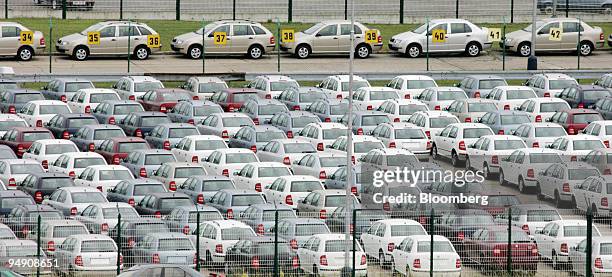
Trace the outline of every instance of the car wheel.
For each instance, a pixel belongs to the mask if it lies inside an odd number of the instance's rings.
[[[580,55],[585,56],[589,56],[591,53],[592,55],[593,47],[590,42],[586,41],[584,41],[580,43]]]
[[[519,56],[524,57],[530,56],[531,54],[531,46],[529,42],[523,42],[518,45],[518,52]]]
[[[458,167],[460,163],[459,158],[457,153],[453,150],[451,154],[451,162],[453,166],[454,167]]]
[[[421,47],[417,44],[412,44],[406,47],[406,55],[411,58],[416,58],[420,56],[422,51]]]
[[[507,184],[505,180],[505,178],[503,170],[500,169],[500,172],[498,178],[498,182],[503,186]]]
[[[552,257],[552,265],[553,269],[558,270],[560,269],[560,264],[559,266],[558,258],[555,252],[553,252]]]
[[[203,49],[202,46],[198,45],[191,45],[188,49],[188,56],[192,59],[200,59],[202,56]]]
[[[363,59],[368,58],[370,55],[370,51],[371,53],[369,46],[368,46],[365,44],[359,44],[355,50],[355,53],[358,58]]]
[[[437,146],[434,144],[432,147],[432,157],[435,161],[436,160],[439,158],[437,150]]]
[[[309,46],[305,45],[301,44],[303,45],[299,45],[296,49],[295,55],[299,58],[301,59],[305,59],[309,57],[311,50]]]
[[[390,270],[392,274],[392,276],[394,276],[396,272],[395,268],[396,268],[395,262],[392,256],[390,264],[391,267]]]
[[[577,203],[575,198],[576,197],[572,196],[571,204],[573,208],[576,208],[577,207]],[[581,211],[579,210],[576,212],[580,213]]]
[[[541,187],[539,183],[539,181],[536,185],[536,191],[537,199],[540,200],[544,200],[545,198],[543,194],[542,195]]]
[[[385,259],[384,254],[381,249],[379,252],[379,265],[381,268],[385,268],[386,262],[385,264]]]
[[[252,45],[248,50],[248,54],[249,58],[254,59],[258,59],[262,57],[264,53],[264,49],[259,45]]]
[[[20,48],[19,49],[17,53],[17,58],[21,61],[28,61],[32,59],[34,55],[34,53],[31,47],[28,46],[24,46]]]
[[[470,170],[471,168],[471,163],[469,157],[466,159],[465,166],[466,170]]]
[[[563,206],[562,204],[562,200],[561,202],[560,196],[558,191],[555,191],[554,198],[555,205],[557,208],[561,208]]]
[[[150,53],[150,51],[147,47],[143,46],[138,46],[134,51],[134,57],[139,60],[145,60],[149,57]]]
[[[90,54],[89,49],[84,46],[77,46],[73,51],[73,57],[75,60],[82,61],[87,60]]]
[[[480,45],[478,43],[474,42],[470,42],[466,47],[465,52],[467,56],[472,57],[476,57],[480,55],[481,49]]]
[[[525,193],[527,192],[527,189],[524,182],[523,178],[520,175],[518,182],[518,188],[520,192],[524,194]]]
[[[489,170],[488,164],[484,163],[486,164],[483,164],[483,174],[485,179],[490,179],[491,177],[490,168]]]

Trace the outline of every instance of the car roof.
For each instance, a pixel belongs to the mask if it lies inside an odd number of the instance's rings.
[[[151,76],[135,76],[131,75],[133,76],[126,76],[122,78],[125,78],[130,79],[134,81],[135,82],[158,82],[160,81]]]
[[[37,243],[31,240],[21,239],[22,240],[16,239],[2,239],[4,240],[0,240],[0,244],[1,244],[6,247],[25,246],[37,246]]]
[[[122,182],[126,182],[129,184],[137,185],[154,184],[163,185],[163,183],[157,180],[148,178],[139,178],[135,179],[132,179],[122,180]]]
[[[31,198],[31,196],[27,194],[22,191],[18,190],[8,190],[4,191],[0,191],[0,198],[15,197],[21,198],[25,197],[27,198]]]
[[[394,78],[400,78],[406,80],[435,80],[431,77],[426,75],[399,75]]]
[[[316,181],[320,182],[320,179],[310,175],[289,175],[287,176],[283,176],[279,177],[289,182],[300,181]]]
[[[203,167],[197,163],[187,162],[167,162],[163,164],[174,168],[179,167]]]
[[[5,160],[0,160],[0,162],[3,162],[9,164],[40,164],[38,161],[30,159],[3,159]]]
[[[133,152],[145,154],[172,154],[172,152],[168,150],[160,149],[140,149],[136,150],[130,151]]]
[[[91,157],[102,158],[104,157],[95,152],[70,152],[61,154],[70,158],[76,158]]]
[[[111,105],[128,104],[135,105],[139,105],[141,104],[137,102],[132,100],[107,100],[102,102],[99,104],[106,103]]]
[[[73,145],[75,144],[71,141],[63,139],[43,139],[41,140],[37,140],[34,142],[39,143],[44,145],[53,144],[62,144]]]
[[[19,88],[15,89],[6,89],[5,91],[9,93],[18,94],[42,94],[40,91],[27,88]]]
[[[113,239],[106,235],[96,234],[80,234],[78,235],[73,235],[69,236],[69,238],[73,238],[79,240],[79,241],[92,240],[100,240],[113,241]]]
[[[62,77],[60,78],[56,78],[52,80],[54,81],[58,80],[56,81],[69,82],[82,82],[91,83],[91,81],[89,80],[77,77]]]
[[[461,128],[459,129],[474,128],[490,128],[486,125],[481,123],[468,123],[462,122],[464,123],[459,122],[461,123],[453,123],[448,125],[451,126],[455,126]]]
[[[347,128],[344,124],[336,122],[312,122],[305,126],[312,125],[317,126],[321,128],[322,129],[347,129]]]
[[[258,78],[262,78],[267,80],[270,81],[295,81],[295,80],[288,76],[282,75],[259,75],[261,76],[257,76],[256,79]]]
[[[188,236],[184,235],[186,234],[175,232],[153,232],[155,233],[151,233],[147,234],[148,237],[152,237],[157,239],[176,238],[182,238],[180,239],[187,238],[188,240]]]
[[[62,187],[57,189],[60,190],[66,191],[71,193],[76,192],[100,192],[97,188],[91,187],[73,186],[69,186],[71,187]]]
[[[167,115],[166,114],[161,112],[146,111],[143,111],[139,112],[133,112],[129,113],[132,114],[138,117],[150,116],[154,116],[167,117]]]
[[[254,154],[252,150],[243,148],[223,148],[225,149],[220,149],[214,150],[223,154],[234,153],[245,153]]]
[[[350,76],[348,75],[333,75],[329,77],[333,77],[341,81],[342,82],[347,82],[350,80]],[[357,75],[353,75],[353,80],[356,81],[368,81],[362,77]]]
[[[513,211],[516,210],[522,211],[531,210],[553,210],[557,211],[557,209],[547,204],[521,204],[519,205],[515,205],[510,207]]]
[[[177,209],[183,210],[191,212],[192,211],[200,211],[198,212],[207,211],[215,211],[219,212],[220,211],[216,208],[211,206],[198,204],[196,208],[196,205],[190,206],[181,206],[174,208]]]
[[[145,140],[139,137],[115,137],[106,140],[114,141],[112,142],[116,143],[131,142],[146,142]]]
[[[298,117],[318,117],[312,113],[307,111],[297,111],[293,110],[295,111],[284,111],[280,113],[288,114],[288,115],[293,118]]]
[[[179,102],[186,103],[194,107],[209,106],[219,106],[219,105],[209,100],[191,100],[187,101],[183,100]]]
[[[506,91],[504,90],[526,90],[533,91],[533,89],[529,87],[525,86],[514,86],[508,85],[510,86],[497,86],[496,88]]]
[[[481,137],[482,138],[488,138],[494,140],[522,140],[521,138],[513,135],[486,135]]]
[[[283,204],[275,204],[267,203],[264,203],[260,204],[254,204],[250,206],[256,208],[259,210],[290,210],[294,211],[293,210],[290,206]]]
[[[20,132],[50,132],[48,129],[40,127],[14,127],[8,130],[14,130]]]
[[[83,88],[85,89],[80,89],[77,91],[88,93],[88,94],[95,93],[101,93],[112,94],[116,94],[116,93],[113,89],[103,88]]]
[[[231,180],[229,177],[221,175],[195,175],[189,177],[200,181],[205,181],[222,180]]]
[[[229,93],[230,94],[251,93],[256,94],[258,91],[252,88],[227,88],[222,91]]]
[[[527,123],[523,123],[520,125],[525,125],[535,127],[535,128],[542,127],[558,127],[562,128],[562,126],[556,123],[548,122],[531,122]]]
[[[29,174],[38,178],[71,178],[67,175],[62,173],[44,172],[32,172]]]
[[[257,132],[267,132],[271,131],[278,132],[284,132],[275,126],[266,124],[264,125],[246,126],[242,127],[245,128],[249,128],[253,129]]]
[[[52,220],[44,220],[43,222],[48,225],[56,226],[67,225],[73,225],[86,226],[81,222],[76,220],[68,219],[54,219]]]
[[[208,221],[209,223],[217,226],[222,229],[226,228],[241,227],[245,227],[250,228],[248,225],[240,221],[229,219],[227,220],[216,220]]]
[[[190,78],[193,79],[201,83],[225,83],[225,81],[224,81],[218,77],[208,76],[196,76]]]
[[[256,194],[260,195],[260,193],[254,190],[244,189],[223,189],[219,191],[230,195],[247,194]]]
[[[192,124],[184,123],[176,123],[172,122],[174,123],[166,123],[155,125],[157,126],[161,126],[167,128],[195,128],[197,127]]]
[[[565,79],[575,79],[566,74],[560,73],[544,73],[542,74],[537,74],[544,77],[550,80]]]
[[[256,168],[263,167],[288,167],[288,166],[282,163],[278,162],[253,162],[247,164],[252,165]]]
[[[323,220],[315,218],[307,218],[300,217],[296,218],[287,218],[280,220],[282,221],[295,224],[309,224],[316,223],[325,224],[325,222]]]
[[[130,170],[125,167],[121,165],[114,165],[110,164],[112,165],[93,165],[86,167],[96,170]]]
[[[149,193],[148,195],[154,196],[157,198],[161,198],[180,197],[189,197],[185,194],[180,192],[157,192],[153,193]]]
[[[119,207],[122,208],[132,207],[131,205],[125,202],[108,202],[106,203],[92,203],[91,206],[95,206],[99,207],[103,209],[108,208],[115,208]]]
[[[116,125],[108,124],[96,124],[94,125],[85,125],[81,128],[86,128],[94,130],[99,129],[120,129],[122,128]]]
[[[70,113],[66,114],[62,114],[60,115],[66,119],[81,118],[95,118],[94,116],[90,114],[78,113]]]
[[[478,74],[474,74],[476,75],[469,75],[464,78],[470,78],[478,80],[498,79],[506,80],[503,77],[496,75]]]

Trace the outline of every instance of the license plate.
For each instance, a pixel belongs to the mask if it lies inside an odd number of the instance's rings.
[[[181,264],[186,262],[186,257],[168,257],[168,263],[175,263],[173,264],[181,263]]]
[[[106,265],[110,262],[109,261],[108,259],[93,259],[93,257],[90,261],[91,264],[94,265]]]
[[[75,1],[74,0],[73,5],[85,5],[86,3],[86,1]]]

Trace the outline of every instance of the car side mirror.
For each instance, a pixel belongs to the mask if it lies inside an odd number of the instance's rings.
[[[121,119],[119,122],[121,123],[119,124],[124,124],[125,123],[125,119]]]
[[[536,229],[535,234],[542,234],[542,230],[537,230]]]
[[[115,84],[113,84],[112,87],[113,89],[117,89],[117,85]]]
[[[42,85],[41,90],[48,90],[48,87],[47,86],[43,86]]]
[[[548,122],[552,122],[552,118],[548,118],[544,121]]]
[[[137,99],[139,100],[143,100],[144,99],[144,95],[140,96],[138,96]]]
[[[236,176],[240,176],[239,173],[240,172],[233,172],[232,175]]]
[[[332,145],[326,145],[325,148],[327,148],[331,149],[332,147]]]
[[[318,33],[314,36],[319,37],[323,36],[319,33]]]

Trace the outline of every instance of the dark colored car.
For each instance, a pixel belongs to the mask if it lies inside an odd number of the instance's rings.
[[[107,199],[111,202],[122,202],[130,204],[131,206],[135,206],[135,204],[140,202],[146,195],[157,192],[168,192],[164,184],[156,180],[145,178],[137,178],[139,179],[124,180],[120,182],[112,189],[107,194]]]
[[[486,211],[478,209],[461,209],[455,210],[444,212],[441,217],[437,218],[435,224],[436,234],[442,235],[448,238],[453,244],[460,255],[464,257],[465,253],[464,242],[466,237],[472,236],[475,231],[484,227],[496,225],[492,216]]]
[[[3,113],[15,114],[26,104],[31,101],[38,100],[45,100],[44,96],[40,91],[25,89],[12,89],[10,90],[2,91],[0,94],[0,112]]]
[[[573,108],[591,108],[599,99],[607,97],[612,96],[612,92],[600,86],[592,85],[573,85],[569,87],[564,89],[557,97],[566,101]]]
[[[50,130],[56,138],[70,139],[71,136],[75,134],[78,130],[84,126],[89,125],[97,125],[98,121],[93,115],[89,114],[57,114],[46,124],[46,128]]]
[[[114,138],[108,139],[101,143],[101,144],[95,152],[98,153],[104,157],[108,164],[112,164],[119,165],[122,159],[126,158],[131,151],[145,149],[151,149],[147,143],[144,139],[135,137],[120,137],[118,138]]]
[[[611,120],[612,118],[612,97],[606,97],[598,100],[591,108],[598,112],[605,120]]]
[[[331,216],[326,219],[326,223],[332,232],[339,233],[344,233],[346,224],[345,223],[345,216],[350,215],[351,219],[350,230],[351,234],[355,234],[356,238],[359,238],[361,234],[369,228],[375,222],[380,220],[387,219],[387,216],[383,210],[371,209],[360,209],[356,211],[356,220],[352,220],[352,212],[347,212],[344,207],[338,207],[331,215]],[[354,225],[356,222],[356,226]]]
[[[257,97],[257,90],[252,89],[248,88],[241,88],[237,89],[225,89],[222,91],[216,93],[211,96],[211,101],[218,104],[222,107],[225,112],[231,112],[238,111],[247,100]]]
[[[171,276],[194,277],[200,277],[203,275],[193,269],[188,265],[157,264],[143,264],[141,265],[136,265],[127,269],[123,270],[122,274],[118,275],[118,277],[139,277],[162,276]]]
[[[157,193],[152,193],[145,196],[135,207],[140,215],[153,215],[156,217],[161,218],[162,215],[166,215],[170,213],[174,208],[181,206],[194,206],[193,201],[189,197],[189,196],[183,193],[173,192],[159,192]]]
[[[274,270],[275,256],[275,240],[274,236],[256,236],[258,237],[243,238],[232,247],[228,248],[226,252],[225,263],[226,274],[233,276],[238,276],[244,273],[251,275],[260,275],[271,274]],[[285,240],[279,239],[276,245],[276,249],[278,254],[277,259],[279,269],[286,274],[296,272],[299,266],[298,257],[290,252],[289,245]]]
[[[148,92],[143,95],[138,97],[137,100],[143,107],[146,111],[157,111],[165,113],[175,106],[179,101],[189,100],[193,99],[189,91],[183,89],[169,88],[160,88]]]
[[[148,234],[156,232],[170,232],[165,223],[160,218],[129,218],[131,219],[122,220],[121,224],[117,224],[114,228],[109,231],[109,236],[115,240],[118,245],[120,243],[125,252],[123,254],[129,253],[136,244],[138,242]],[[120,242],[118,240],[118,228],[120,228],[121,234]]]
[[[108,100],[100,103],[93,111],[92,115],[96,117],[100,123],[117,124],[115,123],[123,119],[129,114],[133,112],[144,112],[143,107],[138,102],[126,100]]]
[[[59,100],[65,102],[73,97],[79,89],[95,88],[91,81],[79,78],[59,78],[51,81],[40,89],[45,98],[49,100]]]
[[[6,132],[0,140],[0,144],[6,145],[12,149],[16,153],[18,157],[22,157],[23,153],[27,151],[34,141],[45,139],[54,139],[53,134],[49,130],[45,128],[35,127],[15,127]]]
[[[283,131],[273,126],[269,125],[257,125],[255,126],[245,126],[240,129],[236,134],[229,139],[228,146],[231,148],[244,148],[253,150],[255,152],[259,149],[261,149],[269,142],[274,139],[286,139],[287,137]]]
[[[602,116],[598,112],[594,110],[586,109],[571,109],[569,110],[556,112],[547,122],[551,122],[559,124],[564,127],[569,135],[576,135],[590,123],[599,120],[603,120]]]
[[[35,201],[39,204],[43,202],[45,196],[49,196],[57,189],[62,187],[66,187],[75,186],[73,179],[69,176],[64,174],[56,173],[50,173],[45,172],[41,173],[32,173],[27,176],[20,184],[18,189],[34,197]]]
[[[36,204],[33,198],[29,195],[19,190],[8,190],[6,191],[0,191],[0,216],[5,216],[9,214],[12,210],[14,208],[21,205],[34,205]]]
[[[83,152],[88,151],[92,152],[99,147],[104,140],[112,138],[126,137],[124,131],[119,127],[114,125],[104,124],[98,124],[94,125],[90,125],[84,126],[75,132],[73,136],[69,139],[74,142],[78,149]]]
[[[37,205],[20,205],[15,207],[6,218],[3,222],[10,227],[18,238],[26,238],[26,237],[30,230],[35,230],[38,222],[38,217],[40,214],[41,220],[45,220],[52,219],[50,220],[63,219],[64,215],[56,209],[47,205]]]
[[[139,137],[143,137],[148,136],[153,129],[158,125],[167,123],[171,123],[171,122],[167,115],[163,113],[157,112],[139,112],[135,113],[131,113],[123,119],[116,124],[123,129],[125,133],[129,136]]]

